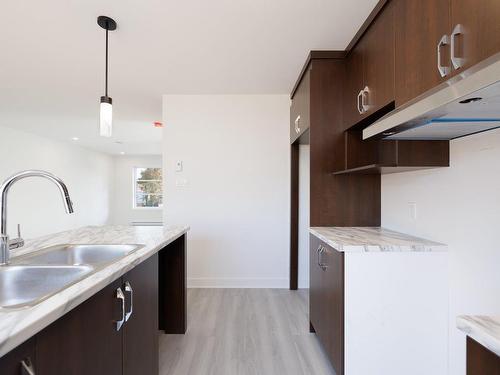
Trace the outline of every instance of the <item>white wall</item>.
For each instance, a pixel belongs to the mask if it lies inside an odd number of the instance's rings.
[[[175,96],[166,95],[163,99],[164,143],[164,183],[166,194],[164,216],[164,222],[189,224],[188,278],[190,286],[213,287],[288,287],[289,253],[289,97],[285,95],[197,95]],[[183,160],[184,172],[175,172],[175,160]]]
[[[298,245],[299,255],[299,270],[298,274],[299,288],[309,288],[309,243],[310,211],[310,145],[300,145],[299,148],[299,241]]]
[[[382,176],[382,222],[383,226],[448,244],[450,253],[450,369],[449,373],[454,375],[465,374],[465,335],[456,329],[455,319],[458,314],[491,314],[498,315],[500,311],[500,243],[498,234],[500,226],[500,129],[453,141],[451,145],[451,168],[389,175]],[[410,219],[408,202],[415,202],[417,206],[417,220]]]
[[[132,156],[118,156],[114,157],[114,186],[112,204],[112,218],[113,224],[130,225],[133,221],[152,222],[161,222],[163,213],[161,208],[133,208],[133,173],[134,167],[162,167],[162,159],[161,155],[150,155],[146,156],[136,155]]]
[[[2,180],[19,171],[27,169],[40,169],[49,171],[60,177],[67,184],[75,209],[75,214],[66,215],[60,194],[56,186],[47,180],[39,178],[30,178],[17,182],[10,190],[8,200],[8,223],[10,236],[15,238],[17,222],[21,224],[24,239],[88,225],[99,225],[107,223],[109,214],[109,204],[112,185],[112,158],[104,154],[88,150],[72,144],[52,140],[6,127],[0,127],[0,179]]]

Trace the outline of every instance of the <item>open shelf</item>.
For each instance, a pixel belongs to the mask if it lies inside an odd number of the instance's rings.
[[[449,141],[393,140],[374,139],[362,140],[362,129],[348,129],[344,134],[344,153],[345,157],[342,163],[337,163],[337,168],[332,171],[333,175],[358,174],[383,174],[398,173],[418,170],[445,167],[449,166]]]
[[[386,174],[407,172],[411,171],[429,169],[441,168],[444,166],[405,166],[391,165],[373,164],[369,164],[371,165],[362,166],[343,170],[339,171],[333,172],[333,175],[354,174]]]

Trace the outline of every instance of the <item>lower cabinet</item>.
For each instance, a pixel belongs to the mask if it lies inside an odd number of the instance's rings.
[[[448,268],[446,252],[414,251],[338,251],[311,234],[310,241],[310,328],[317,336],[337,375],[364,375],[373,374],[396,375],[440,375],[448,373],[447,364],[448,352]]]
[[[337,374],[343,374],[344,368],[344,263],[343,254],[335,250],[321,241],[316,237],[311,235],[310,240],[310,322],[311,328],[318,336]]]
[[[470,337],[467,337],[467,375],[500,375],[500,357],[483,346]]]
[[[36,337],[36,375],[42,375],[122,375],[146,375],[158,373],[158,258],[156,254],[133,269],[42,331]]]
[[[117,331],[115,322],[121,318],[121,304],[117,297],[117,290],[122,287],[122,280],[118,279],[106,287],[98,293],[40,332],[36,337],[36,375],[61,375],[65,374],[82,375],[86,374],[101,375],[115,375],[122,374],[122,331]]]
[[[30,339],[13,350],[1,358],[0,359],[0,374],[5,375],[30,375],[30,371],[34,371],[36,363],[35,358],[35,339]]]

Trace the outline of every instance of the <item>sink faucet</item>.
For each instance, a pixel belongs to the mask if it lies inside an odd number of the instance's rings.
[[[25,170],[17,173],[6,179],[0,187],[0,266],[9,264],[10,256],[10,249],[21,247],[25,244],[20,233],[20,228],[18,225],[18,238],[10,240],[7,231],[7,198],[9,190],[14,183],[22,179],[29,177],[43,177],[55,183],[61,192],[66,212],[69,214],[74,212],[68,190],[64,182],[56,176],[48,172],[40,170]]]

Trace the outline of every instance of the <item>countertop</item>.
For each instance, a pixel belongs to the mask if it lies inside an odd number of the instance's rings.
[[[457,319],[457,327],[473,339],[500,357],[500,316],[459,316]]]
[[[144,246],[136,251],[112,263],[56,294],[33,306],[16,309],[0,309],[0,357],[5,354],[46,327],[69,311],[136,266],[188,231],[189,227],[185,226],[159,227],[153,226],[143,227],[121,226],[90,226],[55,234],[31,240],[27,240],[25,246],[12,252],[13,257],[26,254],[56,244],[90,244],[94,243],[105,244],[140,244]]]
[[[447,246],[443,244],[416,237],[379,227],[311,227],[309,231],[315,236],[340,252],[420,252],[447,251]]]

